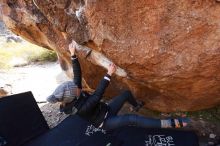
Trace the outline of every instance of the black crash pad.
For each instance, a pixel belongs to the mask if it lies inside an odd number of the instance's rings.
[[[56,127],[32,141],[24,146],[47,146],[51,145],[58,146],[105,146],[109,144],[109,146],[198,146],[198,142],[197,137],[194,132],[190,131],[184,131],[168,129],[146,129],[129,126],[120,128],[113,131],[105,131],[101,129],[96,128],[89,123],[82,119],[78,116],[70,116]]]
[[[27,92],[25,93],[17,94],[1,98],[0,99],[0,137],[5,138],[3,139],[7,142],[6,146],[19,146],[23,144],[29,140],[36,137],[49,130],[49,128],[36,102],[31,92]]]
[[[124,127],[111,131],[105,131],[105,130],[96,128],[88,122],[76,115],[70,116],[53,129],[48,130],[48,127],[34,99],[30,99],[34,96],[29,92],[16,95],[12,95],[16,98],[6,98],[0,99],[0,111],[4,108],[9,109],[2,112],[0,112],[0,117],[4,116],[4,119],[0,118],[0,137],[6,138],[7,144],[4,146],[15,146],[23,144],[23,146],[198,146],[198,142],[197,137],[194,132],[190,131],[186,131],[169,129],[148,129],[140,128],[129,126]],[[23,116],[21,114],[23,110]],[[2,128],[4,127],[10,127],[8,128]],[[17,123],[16,125],[13,123]]]

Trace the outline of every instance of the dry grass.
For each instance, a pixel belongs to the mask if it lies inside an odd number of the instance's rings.
[[[57,60],[57,56],[55,52],[53,51],[48,50],[30,43],[25,41],[21,42],[23,43],[9,42],[1,42],[0,47],[0,68],[8,68],[12,67],[10,62],[14,59],[17,58],[19,58],[26,61],[28,63],[40,61],[55,61]]]

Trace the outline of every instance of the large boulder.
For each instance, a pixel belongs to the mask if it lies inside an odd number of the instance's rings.
[[[146,107],[155,110],[168,112],[175,111],[182,111],[197,110],[214,106],[220,104],[220,3],[216,0],[171,0],[173,1],[161,0],[152,1],[145,0],[58,0],[1,0],[0,5],[2,15],[2,19],[10,30],[31,42],[43,47],[57,51],[62,69],[71,75],[71,66],[67,49],[68,43],[74,40],[79,44],[86,46],[93,50],[91,55],[86,59],[79,54],[82,67],[84,79],[91,88],[95,88],[98,82],[105,72],[102,66],[106,67],[105,61],[111,61],[120,67],[122,74],[118,73],[113,79],[106,96],[113,96],[125,89],[130,89],[136,97],[146,101]]]

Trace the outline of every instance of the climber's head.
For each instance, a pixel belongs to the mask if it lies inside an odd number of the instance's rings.
[[[58,86],[52,94],[48,97],[47,96],[47,101],[51,103],[62,102],[64,104],[72,102],[75,98],[77,98],[78,87],[77,86],[74,82],[70,81],[66,81],[68,82],[65,82]]]

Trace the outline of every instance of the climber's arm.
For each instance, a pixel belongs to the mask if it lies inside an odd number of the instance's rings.
[[[71,59],[73,71],[74,76],[73,80],[76,85],[78,86],[77,95],[78,96],[80,96],[80,94],[82,87],[82,77],[80,64],[76,55],[75,56],[76,43],[73,41],[69,46],[69,50],[71,54]]]
[[[89,111],[87,110],[93,109],[101,99],[102,98],[106,88],[107,88],[110,82],[111,76],[116,70],[116,66],[113,64],[111,64],[108,69],[108,72],[103,78],[100,82],[92,96],[89,97],[80,109],[79,113],[82,114],[86,113],[87,112]]]
[[[73,70],[74,78],[73,79],[74,83],[78,86],[78,88],[82,89],[82,83],[81,79],[82,79],[81,73],[81,69],[80,64],[77,57],[75,56],[77,55],[71,55],[72,66]]]

